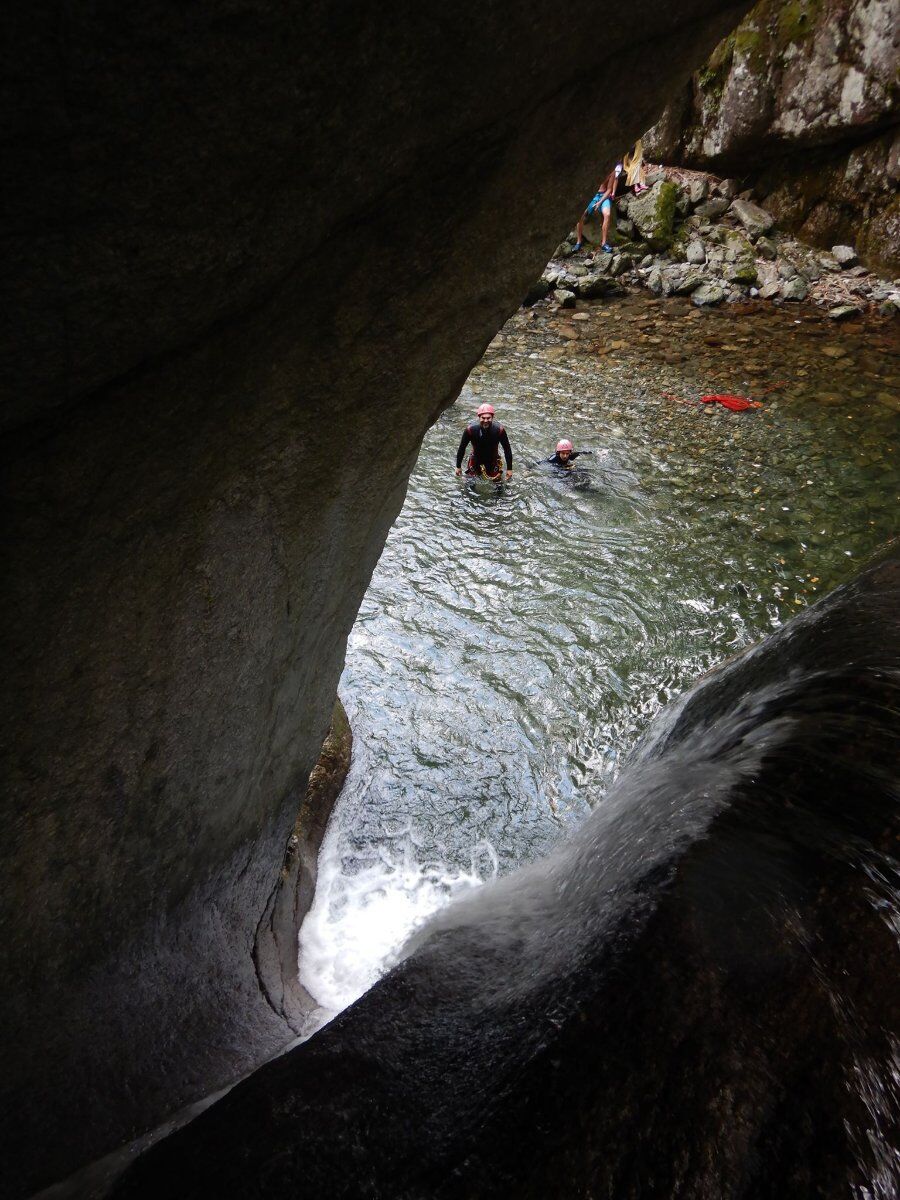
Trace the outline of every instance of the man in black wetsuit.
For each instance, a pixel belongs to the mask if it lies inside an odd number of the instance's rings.
[[[498,480],[503,476],[498,448],[502,447],[506,464],[506,479],[510,480],[512,476],[512,452],[508,436],[503,426],[493,420],[495,409],[490,404],[482,404],[477,411],[478,422],[469,424],[464,431],[456,456],[456,476],[462,475],[462,462],[466,447],[470,442],[472,446],[466,469],[466,476],[482,475],[493,480]]]

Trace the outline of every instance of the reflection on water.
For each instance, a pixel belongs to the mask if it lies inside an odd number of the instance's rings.
[[[697,309],[637,301],[589,308],[587,320],[558,347],[561,324],[572,317],[519,313],[473,374],[457,403],[427,434],[410,487],[351,636],[341,691],[355,734],[353,766],[323,846],[316,902],[301,934],[301,977],[328,1016],[369,987],[408,933],[456,893],[545,853],[603,797],[626,754],[655,712],[701,673],[759,638],[848,576],[895,528],[898,493],[895,410],[885,403],[884,381],[897,359],[884,348],[879,399],[811,405],[817,360],[834,397],[834,362],[796,332],[782,314],[761,340],[779,376],[801,375],[803,393],[782,393],[762,411],[739,414],[664,400],[666,390],[688,397],[710,389],[747,392],[741,356],[734,356],[734,379],[724,374],[720,338],[704,335],[693,352],[658,355],[659,336],[640,341],[650,321],[664,318],[672,329],[662,349],[680,344],[679,319],[696,334]],[[452,472],[461,427],[487,399],[509,429],[515,455],[515,478],[507,486],[460,482]],[[571,479],[535,463],[564,435],[594,453]],[[630,319],[636,332],[611,357],[592,353],[605,321]],[[868,350],[868,368],[879,369],[877,348]]]

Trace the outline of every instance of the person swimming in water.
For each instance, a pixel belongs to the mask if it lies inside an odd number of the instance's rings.
[[[569,470],[573,468],[575,460],[581,456],[594,454],[592,450],[586,450],[578,451],[574,450],[573,443],[567,439],[562,439],[557,443],[554,454],[540,461],[561,469]]]
[[[470,477],[481,475],[496,482],[502,479],[502,470],[499,450],[502,448],[506,464],[506,479],[510,480],[512,476],[512,451],[508,436],[503,426],[494,420],[495,409],[489,404],[482,404],[477,411],[477,421],[466,426],[459,445],[456,458],[456,476],[462,475],[462,462],[467,445],[471,443],[472,451],[469,457],[465,474]]]

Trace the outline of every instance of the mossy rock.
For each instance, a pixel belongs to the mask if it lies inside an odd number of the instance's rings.
[[[725,82],[730,72],[735,46],[735,35],[731,34],[718,44],[705,64],[695,75],[697,85],[704,94],[715,99],[719,99],[724,89]]]
[[[789,45],[799,42],[808,36],[815,27],[822,7],[822,0],[788,0],[787,4],[779,4],[776,20],[776,44],[779,51],[783,53]]]
[[[743,259],[729,265],[725,272],[726,279],[730,282],[754,287],[758,282],[758,276],[755,264],[752,260]]]
[[[738,231],[724,228],[721,243],[728,249],[734,251],[736,258],[754,260],[755,254],[753,246],[744,234]]]
[[[674,236],[674,221],[678,189],[676,185],[669,181],[661,181],[654,185],[650,190],[631,202],[629,208],[629,215],[643,239],[656,253],[665,250],[672,244]]]
[[[669,252],[672,257],[680,261],[686,261],[687,247],[690,241],[689,230],[686,226],[680,225],[675,231]]]

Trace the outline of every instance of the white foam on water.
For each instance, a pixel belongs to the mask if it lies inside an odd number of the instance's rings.
[[[470,871],[454,871],[442,864],[418,863],[410,829],[398,835],[389,849],[381,846],[379,860],[349,873],[345,870],[339,836],[327,836],[320,852],[318,877],[314,902],[300,929],[298,961],[300,982],[319,1005],[304,1033],[310,1035],[357,999],[399,960],[399,952],[412,933],[452,900],[497,876],[499,861],[494,848],[485,840],[474,846]]]

